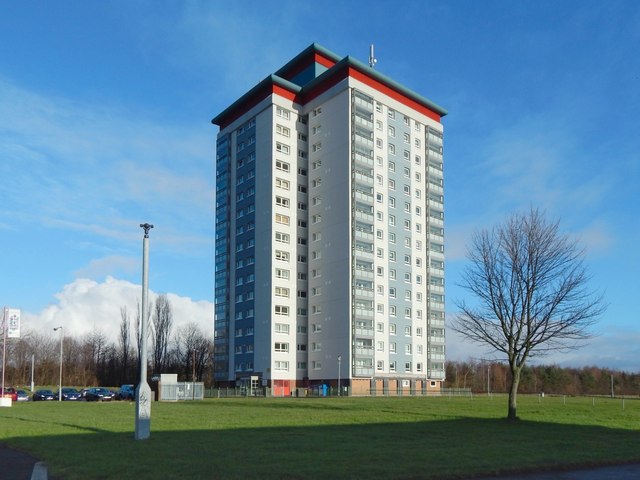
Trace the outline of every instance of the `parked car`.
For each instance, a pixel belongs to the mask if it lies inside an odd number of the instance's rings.
[[[20,390],[17,390],[17,401],[28,401],[30,400],[29,395],[27,391],[22,389],[18,389]]]
[[[135,389],[134,385],[130,384],[126,384],[121,386],[121,387],[117,393],[116,398],[120,400],[133,400],[135,397]]]
[[[62,400],[65,401],[77,401],[81,400],[81,395],[79,391],[77,389],[69,387],[63,387],[61,391],[62,393]],[[59,398],[59,392],[55,394],[57,395],[55,396]]]
[[[113,399],[113,395],[111,391],[106,388],[100,387],[92,387],[87,390],[85,394],[85,401],[110,401]]]
[[[38,390],[33,394],[32,399],[34,401],[52,401],[57,399],[58,398],[51,390],[41,389],[42,390]]]
[[[1,387],[0,388],[0,397],[7,397],[12,399],[12,401],[17,401],[18,399],[17,392],[15,388],[11,387],[5,387],[3,391]]]

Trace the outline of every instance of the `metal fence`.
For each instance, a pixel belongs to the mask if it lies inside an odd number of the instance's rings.
[[[204,383],[200,382],[180,382],[176,383],[160,383],[160,390],[159,401],[165,401],[197,400],[203,400],[204,396]]]

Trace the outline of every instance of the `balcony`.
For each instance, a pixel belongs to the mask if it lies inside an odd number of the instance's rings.
[[[361,210],[356,208],[354,218],[368,222],[373,222],[374,220],[374,216],[372,212],[368,212],[364,210]]]
[[[375,333],[373,328],[356,327],[355,330],[355,335],[369,337],[374,337]]]
[[[372,377],[374,373],[374,371],[373,367],[355,367],[353,368],[354,376]]]
[[[371,347],[361,346],[356,346],[355,349],[355,355],[358,356],[362,356],[373,357],[374,355],[374,349],[371,345]]]
[[[430,336],[430,343],[436,345],[444,345],[445,343],[445,337],[443,336],[432,336],[434,335]]]
[[[374,181],[374,179],[373,175],[364,170],[359,169],[355,169],[355,173],[354,177],[357,182],[360,182],[368,186],[373,185]]]
[[[365,298],[370,299],[374,297],[374,290],[373,288],[361,287],[356,286],[354,290],[354,293],[356,297]]]

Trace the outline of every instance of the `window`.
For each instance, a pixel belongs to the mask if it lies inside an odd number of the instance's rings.
[[[410,143],[410,135],[408,133],[404,133],[403,136],[403,141],[406,143]]]
[[[277,188],[280,188],[285,190],[289,190],[290,188],[290,182],[287,180],[282,179],[280,178],[276,178],[276,182],[275,183]]]
[[[395,137],[395,128],[393,126],[389,126],[388,129],[388,135],[393,138]]]
[[[389,290],[389,297],[392,298],[396,298],[396,288],[394,287],[390,287]]]
[[[377,348],[376,346],[377,351],[385,352],[384,351],[384,341],[378,341],[377,344]]]
[[[287,208],[289,208],[290,202],[290,200],[286,198],[280,196],[276,196],[276,205],[279,206]]]
[[[322,144],[323,143],[319,142],[312,145],[312,151],[315,152],[320,151],[322,147]]]
[[[275,326],[275,333],[288,334],[289,334],[290,328],[288,324],[278,323],[276,323]]]
[[[322,216],[319,214],[317,214],[312,216],[312,223],[315,224],[320,223],[322,220]]]
[[[383,122],[379,120],[376,120],[376,129],[378,130],[382,130],[383,128]]]
[[[289,288],[283,287],[275,287],[275,296],[284,297],[289,297]]]
[[[281,171],[288,172],[290,171],[290,165],[286,162],[280,160],[276,160],[276,169]]]
[[[287,145],[280,142],[276,142],[276,151],[284,154],[289,155],[290,153],[290,147]]]
[[[274,351],[277,352],[282,352],[286,353],[289,352],[289,343],[283,342],[275,342],[274,347]]]
[[[282,107],[276,106],[276,115],[287,120],[290,119],[290,112]]]
[[[290,242],[290,238],[289,234],[282,233],[276,231],[275,234],[275,240],[276,242],[288,244]]]
[[[276,133],[277,133],[286,137],[290,137],[290,129],[279,124],[276,124]]]
[[[395,262],[396,260],[396,252],[394,251],[389,251],[389,261],[391,262]]]
[[[315,170],[321,167],[322,163],[322,161],[321,160],[317,160],[312,163],[312,169]]]
[[[275,315],[284,316],[288,316],[289,314],[289,308],[288,306],[278,305],[274,305]]]
[[[395,172],[396,168],[395,163],[393,162],[389,162],[389,164],[388,168],[390,172]]]
[[[395,190],[395,181],[391,179],[388,182],[388,186],[389,190]]]
[[[288,371],[289,369],[289,362],[287,361],[276,361],[275,360],[274,365],[275,370],[284,371]]]
[[[378,360],[376,366],[376,367],[378,371],[383,371],[384,369],[384,361],[380,360]]]
[[[275,277],[278,278],[285,279],[289,279],[290,272],[289,271],[289,270],[277,268],[275,270]]]
[[[312,369],[316,370],[320,370],[322,367],[322,363],[319,361],[312,361]]]
[[[314,188],[319,187],[322,183],[322,178],[318,178],[313,180],[312,181],[312,188]]]
[[[276,213],[275,216],[275,222],[279,224],[285,225],[289,225],[290,221],[290,217],[288,216]]]
[[[389,345],[389,352],[392,353],[396,353],[396,343],[394,342],[390,342]]]
[[[322,346],[321,342],[313,342],[312,345],[312,351],[320,351],[322,350]]]
[[[297,173],[298,171],[298,175],[305,176],[307,176],[307,170],[304,168],[298,168]]]
[[[396,315],[396,306],[392,305],[389,308],[389,313],[391,317],[395,317]],[[395,326],[394,324],[393,330],[392,332],[390,327],[390,333],[395,335]]]
[[[312,132],[314,135],[319,134],[322,130],[322,129],[321,125],[317,125],[312,128]]]
[[[395,155],[395,145],[394,145],[390,143],[388,146],[388,153],[392,155]]]
[[[315,117],[322,114],[322,107],[316,107],[312,112],[312,116]]]
[[[297,351],[307,351],[307,345],[305,344],[297,344]]]
[[[389,207],[391,208],[395,208],[395,198],[393,197],[389,197]]]
[[[411,336],[411,326],[405,326],[404,331],[405,336]]]
[[[388,117],[392,119],[395,119],[395,111],[391,109],[388,109]]]

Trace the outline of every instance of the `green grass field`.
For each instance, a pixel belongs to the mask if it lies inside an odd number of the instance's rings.
[[[625,400],[609,399],[572,398],[520,396],[519,402],[520,422],[509,423],[502,419],[506,413],[506,397],[449,398],[445,397],[286,399],[212,399],[198,402],[152,404],[151,438],[140,442],[133,439],[135,404],[127,402],[98,403],[52,402],[21,403],[0,410],[0,442],[28,452],[48,463],[50,475],[65,479],[118,479],[301,478],[355,478],[378,479],[401,478],[458,478],[502,472],[569,468],[578,466],[640,461],[640,400]]]

